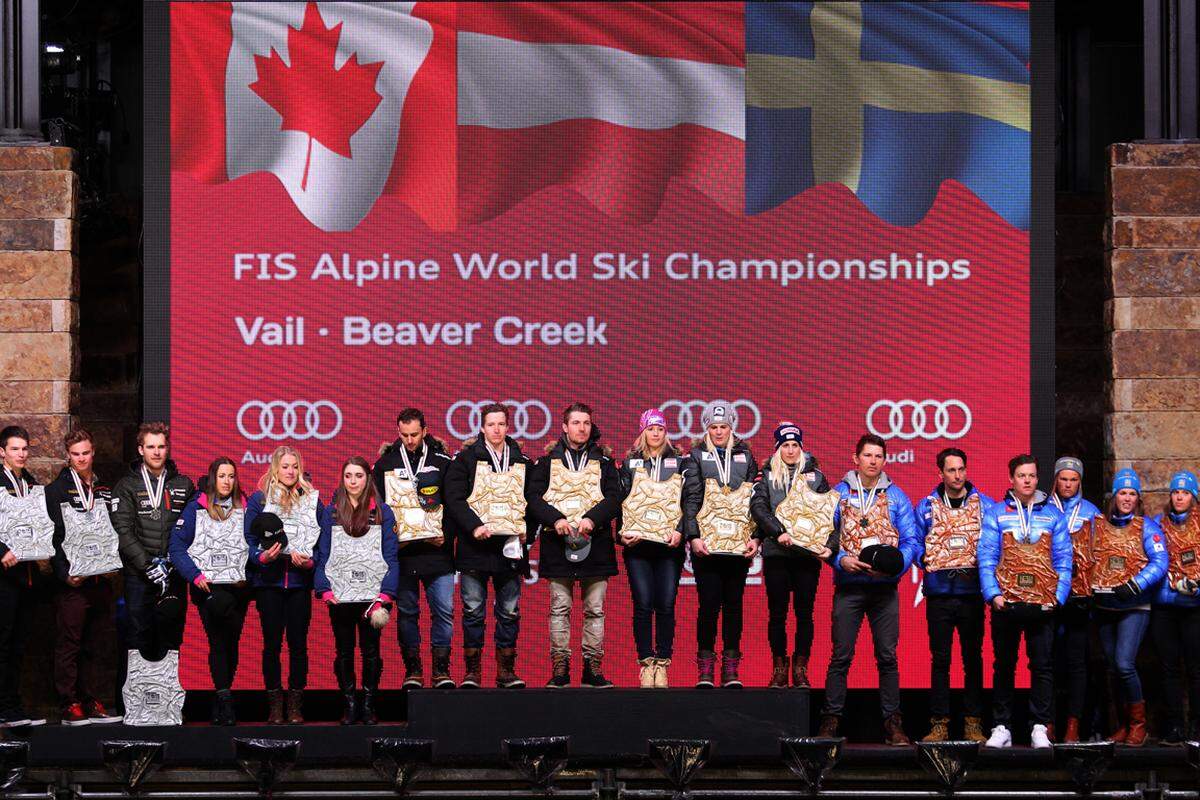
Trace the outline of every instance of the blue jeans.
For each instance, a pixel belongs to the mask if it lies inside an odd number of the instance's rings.
[[[398,619],[398,637],[400,645],[405,648],[419,648],[421,643],[419,624],[419,601],[420,587],[424,586],[426,600],[429,606],[431,618],[430,637],[432,646],[449,648],[452,644],[454,572],[438,575],[402,576],[399,580],[396,604]]]
[[[1139,649],[1148,628],[1150,619],[1150,611],[1137,609],[1120,611],[1097,609],[1095,615],[1097,620],[1099,637],[1110,671],[1115,673],[1122,691],[1124,703],[1137,703],[1143,700],[1142,686],[1136,668],[1136,660]]]
[[[485,632],[485,610],[489,579],[495,591],[493,610],[495,621],[494,641],[497,648],[515,648],[519,630],[519,604],[522,576],[514,572],[495,574],[465,572],[460,575],[460,591],[463,607],[463,627],[464,649],[482,649]]]
[[[633,601],[633,631],[639,660],[653,657],[672,658],[675,627],[675,605],[683,561],[672,554],[647,557],[639,555],[627,549],[625,555],[625,564]]]

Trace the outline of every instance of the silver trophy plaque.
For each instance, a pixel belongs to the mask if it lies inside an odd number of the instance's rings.
[[[131,726],[181,725],[185,694],[179,679],[179,652],[175,650],[168,651],[162,659],[156,662],[144,659],[138,650],[129,650],[127,678],[122,691],[122,695],[125,708],[124,723]]]
[[[381,549],[381,526],[372,524],[364,535],[356,538],[348,535],[342,527],[334,525],[332,529],[330,540],[330,555],[325,566],[325,574],[338,603],[374,601],[379,594],[382,581],[387,572],[387,564],[383,557]]]
[[[233,509],[227,519],[222,521],[214,519],[202,508],[196,515],[194,540],[187,552],[197,567],[212,584],[233,584],[246,581],[245,569],[248,556],[248,545],[244,535],[244,519],[245,513],[243,509]]]
[[[34,486],[22,497],[9,497],[0,509],[0,541],[7,545],[20,561],[32,561],[50,559],[54,554],[53,539],[54,525],[47,512],[44,487]]]
[[[70,577],[88,577],[110,573],[119,570],[122,565],[119,554],[118,536],[112,525],[105,503],[97,503],[90,511],[82,512],[77,510],[69,503],[62,503],[61,507],[64,526],[63,551],[68,563],[68,573]]]
[[[317,519],[318,493],[315,489],[302,495],[294,502],[289,513],[284,513],[280,506],[274,502],[267,503],[262,510],[275,514],[280,517],[288,537],[288,545],[282,552],[287,555],[294,551],[310,559],[321,531]]]

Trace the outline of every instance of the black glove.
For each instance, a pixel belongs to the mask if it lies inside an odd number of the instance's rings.
[[[1118,601],[1125,602],[1129,601],[1136,597],[1141,592],[1140,588],[1133,578],[1113,588],[1114,595]]]

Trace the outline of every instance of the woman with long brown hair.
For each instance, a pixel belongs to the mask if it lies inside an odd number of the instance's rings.
[[[213,461],[195,496],[188,503],[170,537],[168,549],[172,564],[189,584],[192,601],[197,607],[209,644],[208,662],[216,694],[211,721],[218,725],[234,725],[236,720],[231,689],[238,663],[238,648],[249,599],[246,577],[248,549],[243,532],[245,499],[240,487],[235,462],[222,456]]]
[[[322,508],[318,493],[306,477],[301,453],[290,446],[279,446],[272,454],[269,468],[259,481],[258,490],[248,499],[244,529],[250,556],[250,579],[262,629],[262,676],[268,696],[268,720],[269,724],[303,724],[302,703],[308,668],[307,638],[312,614],[311,594],[313,569],[312,551],[318,534]],[[253,524],[263,512],[278,515],[288,536],[289,543],[263,547],[259,528]],[[285,631],[288,645],[288,687],[285,716],[282,682],[281,655]]]
[[[399,568],[395,518],[391,508],[377,499],[369,462],[355,455],[343,464],[340,484],[322,515],[321,530],[314,555],[315,561],[314,587],[318,598],[327,604],[335,641],[335,673],[346,704],[341,724],[376,724],[375,699],[383,667],[380,652],[380,628],[387,622],[389,609],[398,592]],[[356,639],[362,655],[362,705],[356,703],[354,654]]]

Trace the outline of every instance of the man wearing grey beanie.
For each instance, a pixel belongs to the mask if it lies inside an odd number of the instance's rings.
[[[1055,683],[1066,688],[1067,727],[1061,740],[1066,743],[1078,742],[1080,738],[1080,721],[1083,717],[1088,685],[1088,670],[1091,659],[1089,630],[1091,614],[1090,589],[1083,564],[1086,548],[1080,538],[1085,523],[1101,513],[1099,508],[1082,496],[1083,462],[1075,456],[1064,455],[1055,461],[1053,488],[1049,500],[1067,519],[1068,530],[1072,538],[1074,559],[1071,593],[1067,603],[1056,611],[1058,618],[1055,629],[1054,662],[1062,671],[1063,680]]]

